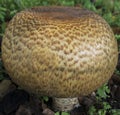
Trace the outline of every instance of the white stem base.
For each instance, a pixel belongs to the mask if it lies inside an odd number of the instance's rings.
[[[78,98],[53,98],[53,107],[54,111],[63,111],[67,112],[70,111],[77,106],[78,108],[79,104]]]

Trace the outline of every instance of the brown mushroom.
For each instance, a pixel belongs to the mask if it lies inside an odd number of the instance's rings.
[[[3,39],[2,46],[2,58],[6,69],[12,80],[27,91],[35,94],[44,96],[57,97],[57,99],[62,98],[62,100],[60,103],[69,98],[70,102],[74,104],[79,102],[75,98],[79,96],[87,95],[98,88],[110,78],[113,73],[117,63],[118,55],[117,43],[115,39],[114,35],[110,27],[103,18],[92,12],[85,9],[80,8],[64,7],[36,7],[21,12],[16,14],[10,22],[7,28]],[[59,105],[56,109],[60,110]],[[63,106],[62,111],[66,110]],[[71,102],[71,98],[74,100]]]

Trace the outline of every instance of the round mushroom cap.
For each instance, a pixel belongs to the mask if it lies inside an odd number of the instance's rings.
[[[110,27],[103,18],[92,12],[85,9],[80,8],[64,7],[38,7],[34,8],[31,8],[16,14],[10,22],[6,30],[2,43],[2,57],[4,65],[8,73],[13,81],[20,86],[29,92],[34,93],[40,95],[44,95],[54,97],[71,97],[82,96],[87,95],[98,88],[110,78],[113,73],[117,63],[118,55],[117,43],[113,33]]]

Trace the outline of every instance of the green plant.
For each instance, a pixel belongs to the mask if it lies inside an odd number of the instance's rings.
[[[7,25],[6,22],[3,22],[0,26],[0,36],[3,36],[5,29]]]
[[[6,72],[3,67],[2,61],[0,59],[0,81],[6,78],[7,76]]]
[[[107,102],[103,102],[102,106],[104,106],[100,109],[95,108],[95,106],[91,106],[88,113],[90,114],[88,115],[106,115],[107,111],[108,111],[112,108],[111,107]]]
[[[98,110],[98,115],[106,115],[107,111],[109,111],[111,109],[111,105],[110,107],[109,103],[105,102],[103,102],[103,109]]]
[[[70,114],[66,112],[63,112],[59,113],[61,112],[56,112],[55,115],[70,115]]]
[[[120,75],[120,70],[116,70],[116,74]]]
[[[106,82],[103,86],[98,89],[96,93],[97,103],[89,108],[88,114],[91,115],[104,115],[108,114],[113,115],[120,115],[120,110],[112,109],[111,105],[107,102],[106,101],[107,98],[109,98],[109,95],[107,95],[111,92],[110,91],[108,87]]]
[[[97,109],[96,110],[95,106],[91,106],[89,109],[88,114],[91,115],[96,115]]]
[[[115,37],[116,39],[120,41],[120,34],[116,34]]]
[[[61,5],[66,6],[74,6],[75,2],[74,4],[74,0],[57,0],[60,2],[57,2]]]
[[[110,92],[110,88],[109,90],[108,86],[106,82],[104,85],[97,90],[96,95],[98,96],[96,96],[98,100],[107,99],[105,98],[109,97],[108,95]]]
[[[96,94],[97,104],[101,106],[98,108],[93,105],[94,106],[90,107],[89,112],[88,110],[89,115],[106,115],[107,111],[112,107],[108,104],[110,103],[105,102],[104,100],[110,96],[107,95],[111,92],[110,91],[108,87],[106,82],[105,84],[96,91]]]
[[[43,101],[48,102],[49,101],[49,97],[47,96],[43,96],[42,99]]]
[[[43,102],[48,102],[49,101],[49,97],[47,96],[37,96],[37,98],[41,100]]]
[[[120,115],[120,109],[115,110],[117,109],[112,109],[111,111],[111,115]]]
[[[1,6],[0,7],[0,21],[4,22],[5,18],[4,20],[6,14],[5,13],[7,9]]]

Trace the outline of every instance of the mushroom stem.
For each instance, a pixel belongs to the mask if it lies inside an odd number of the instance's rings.
[[[54,111],[63,111],[68,112],[75,108],[75,107],[80,105],[79,104],[78,98],[55,98],[54,96],[53,101],[53,107]]]

